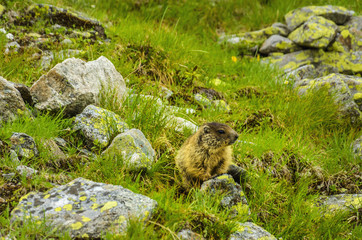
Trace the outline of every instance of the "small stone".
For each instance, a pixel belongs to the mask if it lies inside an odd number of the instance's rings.
[[[20,47],[20,45],[15,41],[8,43],[5,45],[6,50],[5,48],[5,54],[9,54],[11,52],[18,52],[18,51]]]
[[[23,165],[19,165],[16,169],[20,175],[24,175],[25,174],[27,178],[33,178],[31,177],[39,171],[35,170],[34,169]]]
[[[65,39],[61,42],[61,45],[71,45],[73,43],[72,40],[71,40],[67,38]]]
[[[260,239],[267,240],[276,240],[278,239],[264,229],[257,225],[251,222],[246,222],[244,223],[239,223],[238,230],[232,234],[231,235],[229,239],[230,240],[262,240]]]
[[[189,229],[184,229],[177,233],[177,235],[178,237],[183,240],[202,240],[204,239],[201,235],[194,232]]]
[[[38,157],[39,153],[34,140],[32,137],[24,133],[12,133],[14,134],[10,137],[11,145],[12,143],[11,149],[15,151],[20,158],[30,159],[34,157]]]
[[[2,174],[2,177],[8,181],[9,181],[13,178],[14,178],[16,174],[14,173],[9,173],[7,174]]]

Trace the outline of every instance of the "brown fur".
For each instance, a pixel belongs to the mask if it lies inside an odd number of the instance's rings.
[[[213,123],[207,123],[201,126],[198,131],[187,139],[180,149],[175,159],[176,161],[176,165],[180,171],[182,178],[184,187],[188,189],[193,186],[200,186],[201,183],[215,176],[226,173],[231,163],[232,157],[232,150],[230,146],[232,144],[237,140],[238,135],[232,128],[225,124],[212,122]]]

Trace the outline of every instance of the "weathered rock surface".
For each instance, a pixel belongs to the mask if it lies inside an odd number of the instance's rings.
[[[259,51],[260,53],[265,54],[269,54],[273,52],[278,52],[287,53],[296,51],[301,49],[294,42],[287,38],[279,35],[273,35],[267,39],[262,45]]]
[[[250,215],[250,210],[244,193],[242,190],[240,185],[235,182],[232,176],[227,174],[224,174],[206,181],[201,185],[201,191],[210,194],[216,194],[218,191],[218,194],[225,194],[220,203],[221,207],[231,210],[231,216],[242,215]]]
[[[299,26],[313,16],[320,16],[330,20],[340,25],[345,23],[353,16],[354,12],[347,9],[343,7],[327,5],[328,6],[309,6],[296,9],[289,12],[285,15],[285,19],[289,29],[293,30]]]
[[[181,230],[181,231],[177,233],[177,236],[182,240],[202,240],[204,239],[201,235],[194,232],[189,229],[185,229]]]
[[[289,34],[288,38],[297,44],[304,47],[317,48],[326,48],[336,36],[337,25],[332,21],[326,19],[322,17],[315,16],[310,18],[299,27]]]
[[[41,222],[45,216],[47,224],[62,231],[68,231],[71,237],[92,238],[100,238],[105,230],[114,234],[121,234],[126,228],[129,219],[137,219],[140,221],[146,221],[153,215],[154,211],[157,206],[157,202],[147,197],[133,192],[120,186],[95,182],[81,178],[78,178],[66,184],[52,189],[46,192],[32,192],[21,198],[19,204],[11,213],[11,222],[17,220],[21,221],[25,218],[30,219],[35,222]]]
[[[28,159],[39,156],[39,152],[35,143],[34,139],[30,136],[24,133],[16,133],[16,132],[10,137],[11,145],[12,143],[11,149],[15,151],[17,153],[18,157]]]
[[[112,63],[106,58],[102,56],[96,60],[85,63],[82,59],[70,58],[58,64],[34,83],[30,90],[35,103],[35,108],[41,111],[60,112],[63,108],[65,116],[74,116],[82,112],[86,106],[97,103],[100,92],[112,91],[120,100],[124,97],[125,91],[125,83],[121,74],[117,71]]]
[[[54,23],[69,27],[75,27],[85,29],[87,30],[90,29],[94,30],[99,37],[106,38],[105,30],[99,21],[83,16],[81,13],[76,12],[46,4],[35,4],[29,8],[27,12],[34,17],[44,17],[50,19]]]
[[[52,139],[42,139],[41,142],[43,149],[45,149],[49,152],[50,156],[47,158],[52,159],[62,159],[66,158],[66,156],[62,150],[59,147],[56,141]]]
[[[38,172],[38,171],[32,168],[28,167],[24,165],[19,165],[16,169],[20,175],[24,175],[28,178],[32,178],[32,176]]]
[[[352,123],[358,125],[362,121],[361,117],[362,105],[362,78],[358,77],[339,74],[331,74],[324,77],[313,79],[307,79],[297,82],[296,86],[300,94],[303,94],[310,89],[323,87],[323,86],[328,88],[329,93],[331,93],[335,99],[336,103],[340,105],[340,112],[342,117],[346,117],[350,118]]]
[[[131,129],[120,134],[115,137],[110,145],[102,154],[107,156],[121,158],[126,166],[137,169],[149,169],[155,159],[155,151],[149,142],[141,131],[137,129]]]
[[[353,151],[357,157],[361,158],[362,160],[362,136],[359,137],[359,138],[352,143],[352,147]]]
[[[25,85],[25,84],[9,82],[11,84],[18,90],[21,95],[22,99],[23,99],[24,103],[26,103],[30,105],[33,105],[33,102],[32,97],[30,93],[30,88]]]
[[[194,133],[198,130],[198,126],[191,122],[185,119],[180,117],[176,117],[171,115],[168,119],[167,127],[174,128],[176,132],[182,132],[187,129]]]
[[[310,65],[305,65],[298,68],[297,69],[286,72],[286,76],[289,77],[293,77],[295,82],[298,82],[304,79],[308,78],[310,79],[317,78],[318,76],[316,69],[314,66],[315,65],[308,64]]]
[[[26,107],[21,95],[11,82],[8,82],[7,80],[0,76],[0,125],[1,127],[2,123],[13,119],[20,114],[26,110]]]
[[[278,239],[264,229],[257,225],[251,222],[247,222],[243,223],[239,223],[239,226],[237,231],[232,234],[231,235],[229,239],[230,240],[262,240],[260,239],[267,240],[276,240]]]
[[[107,110],[93,105],[88,105],[83,111],[82,113],[77,115],[74,121],[74,130],[80,130],[85,137],[88,148],[95,146],[102,148],[108,146],[113,137],[129,129],[128,125],[121,119],[121,117],[113,112]]]
[[[340,195],[325,196],[321,197],[318,202],[317,205],[325,211],[325,216],[329,217],[334,215],[334,214],[338,212],[349,211],[353,211],[357,209],[361,209],[362,207],[362,194],[338,194]]]

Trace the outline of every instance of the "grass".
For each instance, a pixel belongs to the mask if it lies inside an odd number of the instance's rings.
[[[159,96],[163,85],[175,93],[175,99],[168,101],[178,106],[198,109],[197,113],[186,118],[197,124],[219,120],[230,125],[240,133],[242,142],[234,145],[234,161],[248,171],[248,177],[242,184],[251,209],[250,219],[276,236],[285,239],[358,239],[362,237],[360,213],[340,214],[333,218],[324,218],[312,204],[319,196],[343,193],[356,193],[361,191],[361,159],[355,158],[351,152],[351,143],[361,135],[361,127],[351,126],[346,119],[337,118],[338,107],[324,88],[301,97],[293,90],[291,80],[284,78],[279,70],[261,63],[258,58],[241,58],[236,50],[225,49],[216,43],[218,35],[223,32],[227,34],[260,29],[278,21],[284,22],[283,16],[289,11],[302,6],[330,4],[344,6],[360,14],[361,8],[357,1],[336,0],[332,1],[312,0],[292,1],[271,0],[189,1],[119,1],[36,0],[37,3],[48,3],[61,7],[69,7],[100,20],[106,27],[106,34],[112,40],[108,43],[92,43],[80,38],[73,39],[72,48],[82,50],[80,58],[89,61],[105,55],[127,81],[127,86],[137,93]],[[8,143],[13,132],[23,132],[33,137],[41,151],[40,157],[21,162],[39,171],[32,180],[17,174],[10,183],[0,176],[0,190],[8,204],[0,206],[0,235],[20,239],[39,239],[44,238],[69,239],[66,233],[54,233],[45,225],[28,222],[21,226],[10,222],[10,212],[17,204],[21,196],[31,191],[44,191],[56,184],[64,184],[78,177],[84,177],[94,181],[120,185],[156,200],[159,206],[153,218],[145,225],[133,219],[130,223],[125,236],[116,236],[110,233],[105,233],[104,239],[177,239],[176,233],[187,226],[208,239],[227,239],[236,227],[236,223],[246,221],[245,215],[230,219],[227,211],[220,209],[217,203],[221,196],[206,196],[197,190],[186,193],[181,189],[181,179],[174,162],[176,152],[191,132],[177,133],[167,123],[163,107],[158,107],[152,99],[146,101],[138,98],[116,99],[114,93],[105,91],[100,100],[100,106],[119,114],[130,127],[140,129],[150,141],[157,154],[157,161],[149,171],[141,173],[125,168],[121,161],[104,157],[89,158],[79,154],[85,143],[79,135],[71,131],[72,119],[63,119],[59,116],[40,114],[33,118],[26,114],[1,128],[0,139]],[[27,48],[0,58],[0,75],[10,81],[31,85],[48,70],[41,68],[34,55],[38,50],[34,48]],[[222,93],[232,110],[228,113],[200,108],[192,99],[196,87],[212,88]],[[61,136],[72,144],[63,150],[68,156],[64,161],[55,161],[39,142]],[[15,34],[19,31],[22,39],[30,32],[54,32],[45,20],[41,20],[32,26],[22,26],[20,31],[10,26],[7,30]],[[0,160],[0,173],[16,172],[16,166],[7,155]],[[25,9],[30,1],[0,1],[9,9]],[[47,46],[48,50],[57,51],[67,48],[51,41]],[[0,51],[4,51],[7,39],[0,33]],[[226,84],[216,85],[214,79],[218,79]],[[55,59],[51,67],[63,60]],[[62,29],[54,34],[62,35]]]

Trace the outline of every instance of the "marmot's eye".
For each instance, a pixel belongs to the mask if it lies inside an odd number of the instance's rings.
[[[223,130],[218,130],[217,132],[221,134],[224,134],[226,132]]]

